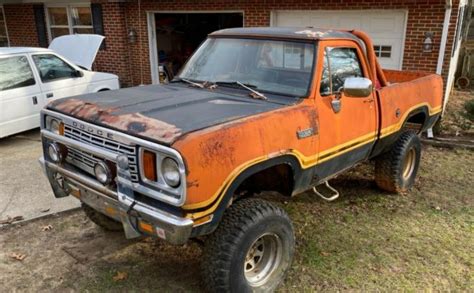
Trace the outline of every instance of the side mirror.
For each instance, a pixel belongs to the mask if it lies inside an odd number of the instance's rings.
[[[368,97],[372,92],[373,88],[372,81],[369,79],[361,77],[350,77],[345,79],[344,83],[343,90],[342,90],[345,95],[349,97]]]
[[[73,72],[73,76],[76,77],[83,77],[84,75],[84,74],[81,70],[77,70]]]

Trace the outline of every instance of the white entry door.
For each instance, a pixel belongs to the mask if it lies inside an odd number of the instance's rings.
[[[402,64],[405,32],[406,30],[406,19],[407,11],[401,10],[332,10],[292,11],[288,10],[282,11],[277,10],[272,12],[271,26],[295,26],[300,27],[311,26],[315,28],[354,29],[361,30],[369,34],[373,41],[375,51],[383,68],[392,69],[402,69]]]

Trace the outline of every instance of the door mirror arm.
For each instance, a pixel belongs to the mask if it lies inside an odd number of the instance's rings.
[[[83,77],[84,75],[84,73],[80,70],[76,70],[73,72],[73,76],[76,77]]]

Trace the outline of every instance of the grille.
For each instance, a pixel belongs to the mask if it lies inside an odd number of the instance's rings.
[[[78,128],[73,127],[69,125],[65,125],[64,136],[74,140],[78,141],[104,149],[114,153],[127,155],[129,163],[129,168],[131,176],[131,180],[135,182],[139,181],[137,163],[136,147],[127,145],[122,143],[101,137],[90,133]],[[66,160],[70,163],[93,175],[94,175],[94,167],[96,163],[102,160],[102,159],[94,155],[84,151],[72,148],[69,148]]]

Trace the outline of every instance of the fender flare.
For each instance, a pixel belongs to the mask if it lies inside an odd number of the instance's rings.
[[[427,105],[422,105],[410,111],[406,117],[401,125],[400,129],[396,132],[382,138],[378,138],[378,139],[373,148],[369,158],[373,158],[387,151],[391,146],[399,137],[401,135],[402,131],[405,127],[408,120],[418,114],[422,113],[425,115],[425,119],[423,123],[421,132],[426,130],[426,129],[430,124],[430,120],[429,109]]]
[[[219,195],[214,202],[204,208],[192,211],[204,211],[214,204],[215,202],[220,200],[217,207],[212,213],[213,216],[212,221],[204,225],[193,228],[192,236],[198,236],[212,233],[218,226],[225,211],[228,207],[236,190],[246,179],[259,172],[272,167],[283,164],[289,165],[292,171],[293,183],[294,181],[293,188],[294,189],[303,184],[306,176],[303,176],[303,170],[296,156],[292,154],[283,154],[283,155],[265,160],[242,170],[230,184],[224,193]]]
[[[422,131],[424,131],[427,125],[430,118],[428,106],[424,105],[412,110],[407,116],[405,120],[402,125],[400,130],[404,128],[409,119],[410,119],[416,115],[423,113],[425,117],[421,130]]]

